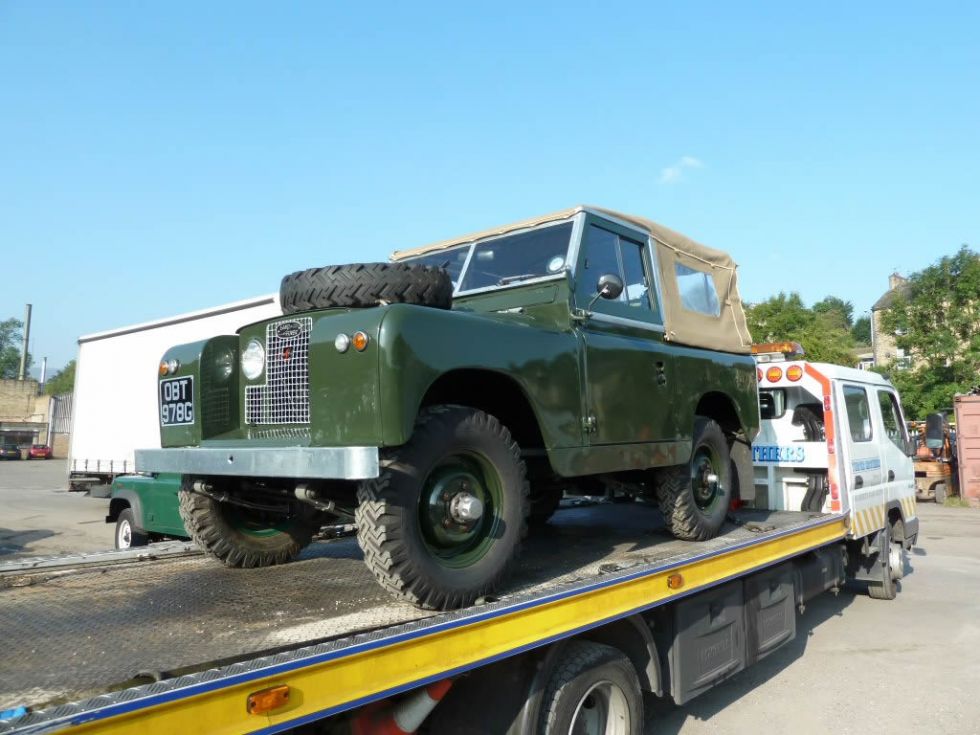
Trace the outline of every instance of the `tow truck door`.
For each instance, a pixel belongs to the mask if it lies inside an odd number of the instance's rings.
[[[874,388],[883,435],[880,439],[884,477],[884,501],[887,505],[893,501],[901,503],[902,499],[914,496],[915,490],[914,466],[910,457],[906,455],[905,449],[908,439],[905,422],[897,396],[893,390],[882,386]]]
[[[839,404],[844,407],[844,414],[840,429],[843,445],[846,451],[842,468],[846,490],[849,495],[852,524],[852,534],[857,537],[866,535],[879,527],[884,515],[884,487],[879,433],[881,429],[875,420],[872,404],[878,400],[871,387],[857,383],[840,381],[837,388]]]

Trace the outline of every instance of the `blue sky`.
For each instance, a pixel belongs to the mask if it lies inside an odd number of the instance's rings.
[[[492,3],[159,3],[150,11],[137,2],[8,2],[0,5],[0,319],[22,315],[25,302],[34,303],[33,352],[57,369],[76,354],[79,335],[275,291],[285,272],[328,263],[384,259],[390,252],[586,201],[648,216],[733,255],[739,263],[743,298],[760,301],[781,289],[799,291],[808,304],[830,293],[851,301],[863,313],[885,289],[890,271],[914,272],[966,242],[980,247],[980,12],[978,4],[822,3],[805,9],[789,3]]]

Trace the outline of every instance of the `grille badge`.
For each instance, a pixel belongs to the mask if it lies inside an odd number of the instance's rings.
[[[288,321],[276,324],[276,336],[282,339],[292,339],[298,337],[303,329],[297,321]]]

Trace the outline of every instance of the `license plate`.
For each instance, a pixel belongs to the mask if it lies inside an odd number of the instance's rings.
[[[195,419],[193,397],[193,376],[188,376],[160,381],[161,426],[167,426],[188,425],[193,424]]]

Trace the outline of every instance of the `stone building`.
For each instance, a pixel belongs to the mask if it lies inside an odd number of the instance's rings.
[[[906,292],[908,288],[907,279],[897,273],[892,273],[889,277],[889,289],[872,305],[871,318],[872,348],[875,365],[880,367],[897,362],[903,367],[911,367],[911,359],[902,348],[897,347],[895,334],[885,331],[881,325],[883,313],[889,309],[897,296]]]

